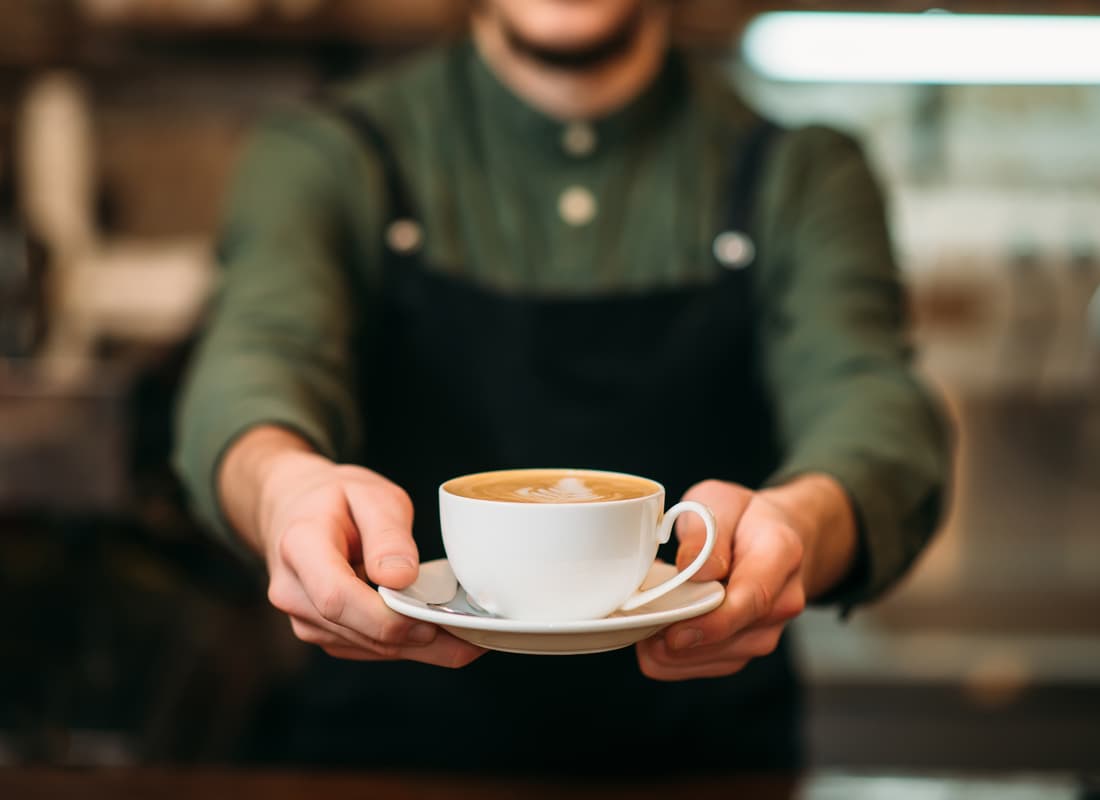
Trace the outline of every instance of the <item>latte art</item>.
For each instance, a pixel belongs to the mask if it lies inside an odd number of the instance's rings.
[[[642,478],[619,474],[573,470],[532,469],[483,473],[457,478],[444,484],[444,489],[450,493],[474,499],[509,502],[555,504],[606,502],[644,497],[658,492],[660,488],[656,483]]]
[[[523,487],[515,491],[517,498],[529,502],[590,502],[606,499],[598,496],[586,483],[583,478],[567,477],[558,481],[555,485],[547,487]]]

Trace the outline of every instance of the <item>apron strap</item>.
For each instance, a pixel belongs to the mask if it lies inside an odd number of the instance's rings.
[[[381,165],[389,203],[389,224],[401,220],[417,221],[417,217],[412,203],[407,193],[397,160],[386,136],[368,112],[362,108],[340,101],[322,99],[321,105],[343,121],[350,129],[359,143],[376,155]]]
[[[783,130],[772,121],[763,121],[753,128],[748,134],[744,143],[738,143],[734,162],[736,166],[731,181],[726,220],[728,230],[745,231],[750,229],[762,177],[769,152]]]
[[[761,121],[735,146],[732,161],[734,165],[726,197],[726,212],[723,232],[719,233],[714,244],[714,257],[726,268],[742,268],[759,259],[759,250],[748,232],[755,230],[754,219],[762,179],[771,149],[782,133],[782,128],[770,121]]]

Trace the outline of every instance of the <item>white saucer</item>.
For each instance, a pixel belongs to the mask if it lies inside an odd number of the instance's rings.
[[[453,613],[431,607],[427,603],[447,601],[454,593],[457,584],[446,558],[422,563],[417,581],[402,591],[381,586],[379,593],[390,608],[411,618],[436,624],[458,637],[482,647],[513,653],[574,655],[612,650],[628,646],[650,636],[671,623],[703,614],[719,606],[724,598],[724,586],[716,581],[701,583],[688,582],[646,605],[629,612],[619,611],[601,619],[574,621],[527,621]],[[652,587],[676,574],[676,566],[657,560],[641,588]]]

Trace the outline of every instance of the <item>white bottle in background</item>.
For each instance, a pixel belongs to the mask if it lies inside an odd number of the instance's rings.
[[[18,113],[15,150],[18,157],[18,199],[28,228],[42,243],[49,255],[45,293],[49,325],[46,340],[42,346],[40,364],[59,382],[79,381],[83,374],[86,357],[93,345],[94,333],[64,309],[73,272],[79,270],[98,245],[94,214],[96,178],[93,126],[87,88],[79,76],[66,70],[43,73],[30,84]]]
[[[96,237],[93,211],[96,176],[91,114],[86,89],[78,75],[66,72],[52,72],[43,75],[32,82],[19,111],[16,148],[19,159],[19,186],[20,200],[27,223],[47,244],[64,266],[78,259],[94,247]]]

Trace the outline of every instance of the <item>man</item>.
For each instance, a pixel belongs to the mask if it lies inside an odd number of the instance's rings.
[[[240,169],[222,241],[225,282],[182,401],[178,464],[204,516],[231,541],[262,557],[270,577],[269,597],[302,640],[319,646],[317,661],[264,725],[287,738],[271,756],[329,763],[623,771],[792,766],[800,761],[798,692],[783,631],[808,602],[850,607],[877,598],[910,566],[938,522],[948,450],[941,415],[909,369],[903,299],[876,184],[854,142],[822,127],[782,133],[756,117],[722,81],[669,45],[671,3],[642,0],[485,0],[473,10],[471,39],[344,88],[310,110],[282,113],[259,131]],[[725,581],[725,602],[704,616],[676,623],[632,649],[565,659],[490,653],[390,611],[373,587],[407,587],[424,559],[441,557],[435,489],[443,479],[489,468],[564,465],[628,471],[663,481],[671,499],[690,498],[711,506],[720,525],[720,544],[698,579]],[[685,564],[702,544],[701,522],[686,514],[665,557]],[[622,745],[658,745],[664,756],[618,765],[607,754]]]

